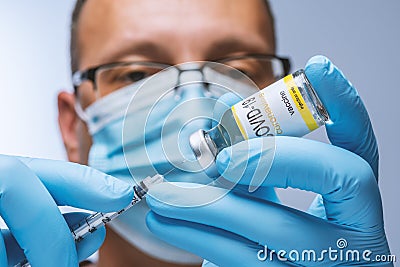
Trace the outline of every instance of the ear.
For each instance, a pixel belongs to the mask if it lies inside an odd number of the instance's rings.
[[[69,161],[76,162],[80,162],[79,142],[78,138],[77,127],[79,119],[75,111],[75,95],[70,93],[64,92],[58,93],[58,111],[59,113],[58,118],[59,126],[64,144],[67,154]]]

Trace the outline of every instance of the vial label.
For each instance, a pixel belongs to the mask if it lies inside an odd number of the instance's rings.
[[[256,137],[280,135],[293,136],[303,136],[319,127],[302,94],[299,88],[294,80],[293,75],[289,75],[257,93],[234,105],[231,109],[236,122],[244,138],[248,139]]]

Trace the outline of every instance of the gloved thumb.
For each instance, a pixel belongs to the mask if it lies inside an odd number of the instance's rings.
[[[100,247],[104,240],[106,232],[106,230],[104,226],[98,228],[84,239],[77,243],[75,243],[77,251],[79,262],[87,258],[95,252]],[[1,234],[3,235],[5,247],[7,248],[7,254],[8,266],[21,266],[17,265],[24,260],[25,256],[23,251],[12,234],[8,229],[2,229]],[[72,227],[83,220],[90,215],[89,213],[81,212],[70,212],[63,215],[69,226]]]
[[[364,105],[358,93],[351,83],[335,65],[327,58],[323,56],[315,56],[309,60],[305,68],[305,73],[328,111],[332,123],[326,125],[328,136],[332,144],[350,151],[364,158],[370,165],[374,172],[376,179],[378,176],[378,151],[377,144],[369,117]]]

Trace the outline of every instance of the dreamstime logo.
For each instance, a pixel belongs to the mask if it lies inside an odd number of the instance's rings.
[[[348,246],[347,241],[347,240],[343,238],[339,238],[336,243],[336,244],[339,249],[343,249],[347,247]]]
[[[375,257],[371,258],[373,252],[367,249],[362,251],[354,249],[355,250],[345,249],[349,246],[347,240],[343,238],[339,238],[336,242],[336,248],[329,247],[320,251],[318,251],[311,249],[305,249],[301,251],[297,250],[292,250],[288,251],[284,250],[276,250],[268,249],[267,245],[264,246],[264,248],[259,250],[257,254],[258,260],[263,261],[269,260],[270,261],[276,260],[283,261],[288,261],[297,262],[301,261],[306,262],[322,262],[329,261],[334,262],[338,261],[347,262],[361,262],[359,261],[368,262],[374,261],[381,262],[395,262],[396,258],[395,255],[375,255]]]

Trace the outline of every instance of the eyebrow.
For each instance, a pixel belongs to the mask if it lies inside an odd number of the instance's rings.
[[[217,59],[229,55],[240,53],[274,53],[273,48],[265,44],[265,41],[261,40],[243,38],[239,38],[235,36],[230,36],[232,37],[225,38],[217,41],[211,44],[209,51],[207,51],[208,59]]]
[[[111,51],[106,53],[108,55],[100,60],[105,63],[124,61],[126,60],[123,58],[131,58],[133,55],[141,60],[150,60],[148,61],[156,60],[157,62],[170,64],[170,55],[165,43],[160,44],[151,40],[141,40],[139,41],[131,42],[115,48]],[[204,59],[201,60],[216,60],[228,56],[244,53],[272,53],[274,52],[263,39],[251,38],[240,38],[236,36],[228,36],[210,43],[209,47],[205,50]]]
[[[142,40],[144,41],[135,42],[133,45],[133,42],[119,47],[113,51],[109,52],[107,56],[103,58],[103,62],[116,62],[121,61],[122,58],[132,56],[136,56],[151,59],[155,58],[168,59],[168,50],[164,49],[164,45],[159,45],[156,43],[149,40]]]

